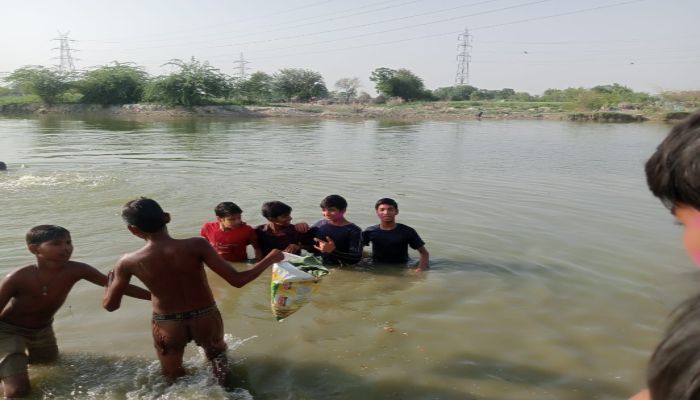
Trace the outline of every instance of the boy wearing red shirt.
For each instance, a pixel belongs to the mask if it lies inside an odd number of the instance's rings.
[[[248,245],[252,245],[255,252],[255,260],[258,261],[262,258],[261,252],[259,247],[255,230],[241,219],[242,210],[234,202],[222,202],[215,207],[215,212],[217,221],[205,223],[201,229],[200,235],[208,240],[217,252],[224,259],[231,262],[243,262],[247,261],[247,254],[246,249]]]

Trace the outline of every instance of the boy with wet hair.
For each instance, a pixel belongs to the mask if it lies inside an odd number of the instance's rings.
[[[262,204],[261,212],[264,218],[268,220],[268,224],[261,224],[255,228],[262,255],[266,255],[273,249],[278,249],[282,251],[299,255],[302,249],[313,250],[313,240],[308,232],[309,228],[307,223],[291,224],[292,218],[291,216],[292,208],[288,205],[280,201],[269,201]]]
[[[700,267],[700,110],[674,126],[645,165],[648,186],[654,195],[660,199],[683,227],[683,244],[690,258]],[[665,337],[655,350],[650,362],[647,378],[648,389],[634,396],[632,400],[700,400],[700,296],[696,296],[682,304]]]
[[[256,262],[262,258],[255,230],[241,219],[242,210],[239,206],[232,202],[222,202],[217,205],[214,210],[217,221],[205,223],[200,230],[200,235],[207,239],[214,248],[225,260],[233,262],[243,262],[247,260],[247,246],[250,245],[254,248]]]
[[[127,229],[134,235],[146,241],[145,247],[121,257],[105,294],[104,306],[109,312],[119,308],[124,289],[132,276],[136,276],[151,290],[153,311],[152,322],[153,339],[163,375],[171,381],[186,374],[182,364],[184,350],[188,342],[194,340],[197,345],[203,348],[206,356],[211,362],[215,378],[219,384],[224,385],[227,371],[226,344],[223,338],[224,333],[222,318],[216,306],[204,269],[204,264],[234,287],[240,288],[256,278],[269,266],[283,259],[282,253],[277,250],[272,251],[251,269],[239,272],[221,257],[206,240],[200,237],[179,240],[170,237],[166,225],[170,220],[170,215],[164,211],[156,201],[144,197],[128,202],[122,210],[122,217],[127,224]]]
[[[3,383],[4,397],[9,398],[25,397],[29,392],[30,386],[27,364],[40,364],[55,361],[59,354],[56,340],[52,326],[54,315],[65,301],[74,284],[83,279],[100,286],[105,286],[109,278],[90,265],[70,260],[73,250],[73,245],[69,231],[62,227],[54,225],[41,225],[31,228],[26,235],[26,242],[29,250],[36,258],[36,263],[21,268],[8,274],[0,283],[0,377]],[[150,293],[143,289],[130,285],[124,288],[125,294],[145,300],[150,300]]]
[[[316,244],[314,247],[321,255],[325,265],[339,265],[356,264],[361,260],[362,254],[362,230],[356,225],[345,218],[345,214],[347,209],[347,202],[342,196],[333,194],[324,198],[320,204],[321,211],[324,218],[313,225],[311,230]]]
[[[429,260],[429,254],[422,239],[413,228],[395,221],[399,211],[397,202],[390,198],[381,198],[375,204],[375,210],[381,224],[368,227],[362,234],[364,247],[372,243],[372,257],[374,263],[393,264],[404,264],[409,261],[408,250],[409,246],[419,252],[420,260],[416,267],[416,271],[423,271],[428,268]]]

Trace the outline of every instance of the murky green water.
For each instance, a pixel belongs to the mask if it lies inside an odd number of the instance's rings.
[[[22,240],[27,228],[40,223],[62,224],[72,232],[76,249],[73,257],[106,272],[123,253],[138,248],[142,243],[128,233],[119,217],[120,205],[140,195],[156,198],[173,217],[169,232],[178,238],[197,235],[201,224],[213,218],[213,208],[219,201],[233,200],[244,209],[244,220],[253,225],[264,222],[258,211],[262,201],[279,199],[293,206],[295,221],[313,222],[320,218],[318,204],[325,195],[338,192],[349,200],[348,218],[362,227],[374,224],[373,204],[379,197],[394,197],[400,205],[399,221],[417,228],[431,254],[432,270],[423,276],[367,267],[334,270],[324,280],[318,298],[282,323],[275,322],[269,309],[269,272],[243,289],[230,288],[214,275],[210,280],[222,313],[236,370],[246,374],[249,391],[226,392],[209,384],[204,359],[192,346],[186,355],[190,376],[173,386],[163,384],[150,338],[150,304],[127,298],[119,311],[110,314],[100,309],[102,290],[88,283],[78,284],[54,322],[64,358],[55,366],[30,369],[35,398],[115,399],[240,398],[271,399],[621,399],[642,387],[645,363],[666,324],[669,311],[697,285],[694,269],[681,249],[680,234],[670,215],[646,190],[642,165],[669,127],[651,124],[608,125],[539,121],[489,121],[408,123],[313,121],[201,121],[143,122],[0,118],[0,159],[9,164],[9,172],[0,173],[0,273],[33,261]]]

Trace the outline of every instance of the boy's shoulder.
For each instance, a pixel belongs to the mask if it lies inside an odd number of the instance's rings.
[[[376,231],[380,229],[380,225],[379,224],[375,224],[368,227],[363,231],[366,232],[371,232]]]
[[[23,279],[31,274],[36,274],[37,266],[34,264],[29,264],[15,269],[9,272],[3,277],[3,281],[7,282],[18,279]]]
[[[208,221],[210,222],[206,222],[202,225],[201,230],[202,232],[206,231],[210,231],[215,229],[219,229],[219,223],[216,221]]]
[[[405,231],[415,231],[415,229],[410,226],[401,223],[397,223],[397,228],[402,230]]]
[[[322,219],[313,224],[312,227],[316,230],[320,229],[326,231],[357,231],[362,232],[362,230],[359,226],[347,220],[347,224],[341,225],[336,225],[325,219]]]
[[[204,237],[192,237],[180,239],[171,238],[166,242],[155,244],[148,244],[135,251],[125,254],[121,257],[120,262],[121,263],[137,262],[144,259],[155,256],[157,257],[162,256],[163,251],[168,248],[168,252],[176,251],[177,252],[201,251],[203,247],[201,246],[210,246],[209,242]]]

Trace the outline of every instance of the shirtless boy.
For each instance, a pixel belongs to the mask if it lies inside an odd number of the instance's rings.
[[[135,252],[124,255],[120,260],[105,294],[104,307],[110,311],[119,308],[124,289],[132,276],[136,276],[151,290],[153,311],[152,328],[154,343],[164,376],[170,380],[186,375],[182,362],[185,346],[192,340],[204,349],[207,358],[211,361],[215,377],[220,385],[224,385],[227,371],[226,346],[223,337],[223,323],[207,280],[204,264],[232,285],[239,288],[258,277],[267,267],[284,258],[280,250],[273,250],[250,270],[238,272],[216,252],[204,238],[199,237],[180,240],[170,237],[166,225],[170,220],[170,215],[164,212],[158,203],[151,199],[141,198],[127,202],[122,211],[122,216],[132,234],[147,241],[145,246]]]
[[[57,359],[59,353],[52,325],[54,315],[64,302],[76,281],[83,279],[103,287],[107,284],[108,278],[92,266],[70,260],[74,248],[69,231],[64,228],[53,225],[40,225],[30,229],[26,235],[26,241],[29,251],[36,256],[36,264],[28,265],[8,274],[0,283],[0,356],[0,376],[3,382],[4,396],[8,398],[25,397],[29,392],[30,386],[27,365],[52,362]],[[125,294],[141,299],[150,300],[150,293],[143,289],[131,285],[124,287]]]

